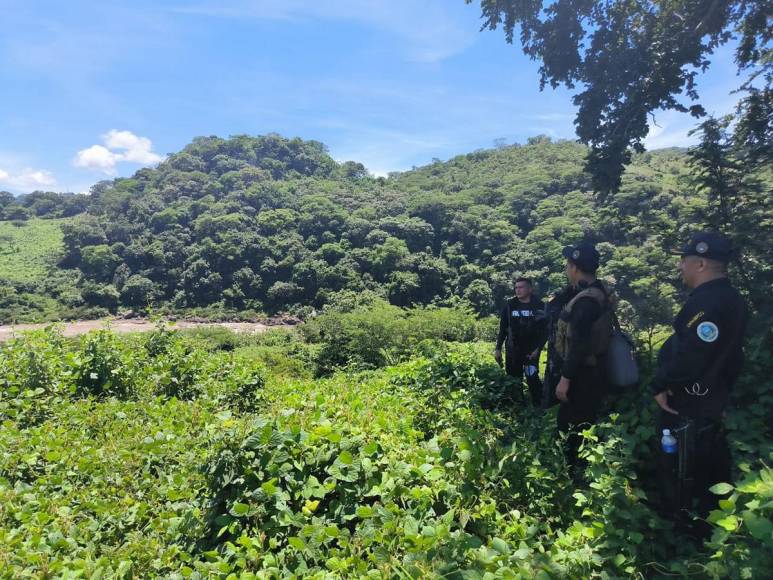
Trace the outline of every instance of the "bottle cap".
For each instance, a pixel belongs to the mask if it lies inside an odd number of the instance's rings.
[[[665,435],[667,436],[671,434],[670,429],[663,429],[663,435]]]

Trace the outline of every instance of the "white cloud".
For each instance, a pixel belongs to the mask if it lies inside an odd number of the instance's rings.
[[[138,136],[131,132],[124,130],[120,131],[114,129],[102,136],[104,145],[97,144],[77,152],[74,162],[75,166],[80,167],[99,170],[110,175],[116,173],[116,165],[120,162],[127,162],[145,165],[151,165],[162,161],[163,157],[152,151],[152,143],[150,139]]]
[[[29,191],[43,188],[50,187],[56,184],[56,180],[50,171],[37,169],[25,168],[17,172],[11,173],[4,170],[0,170],[0,184],[16,191]]]
[[[75,159],[74,164],[79,167],[102,170],[106,173],[113,173],[115,170],[115,166],[118,160],[118,155],[101,145],[94,145],[78,152]]]
[[[126,151],[122,154],[122,160],[143,164],[154,164],[161,161],[164,157],[152,152],[152,142],[147,137],[140,137],[135,135],[129,131],[123,131],[111,130],[104,138],[104,142],[109,149],[116,149]]]

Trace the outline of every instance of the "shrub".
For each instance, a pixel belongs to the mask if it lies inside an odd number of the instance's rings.
[[[193,329],[188,329],[181,331],[184,335],[195,340],[199,346],[207,350],[213,350],[232,351],[238,347],[242,341],[242,337],[233,331],[221,326],[212,325]]]
[[[235,411],[240,414],[247,413],[255,413],[258,409],[266,382],[266,369],[262,362],[243,356],[237,357],[230,353],[226,355],[221,355],[210,362],[210,397],[218,402],[219,407]]]
[[[55,404],[70,395],[72,384],[67,372],[69,360],[66,353],[66,343],[59,328],[51,327],[45,330],[28,332],[19,337],[0,345],[0,422],[9,419],[24,427],[38,423],[50,414]]]
[[[186,400],[194,399],[203,391],[200,381],[206,353],[188,341],[177,331],[162,327],[146,335],[144,344],[145,349],[150,358],[144,371],[146,379],[149,383],[154,394]]]
[[[301,327],[301,332],[309,342],[322,344],[316,360],[318,374],[328,374],[336,368],[351,364],[364,368],[374,368],[406,359],[415,352],[420,342],[427,339],[435,339],[449,341],[467,341],[475,338],[476,328],[475,316],[471,311],[461,308],[441,308],[431,307],[406,310],[389,304],[382,300],[377,300],[369,305],[357,306],[346,312],[329,310]]]
[[[88,334],[82,339],[80,349],[68,360],[78,394],[84,396],[128,398],[134,394],[134,378],[138,371],[137,360],[133,358],[132,353],[124,349],[117,335],[107,330],[98,330]]]
[[[752,470],[744,465],[745,477],[734,486],[727,483],[721,483],[714,486],[711,491],[724,498],[719,501],[718,509],[711,513],[708,520],[715,528],[708,545],[713,552],[711,559],[705,566],[705,573],[716,578],[749,578],[760,577],[759,572],[773,570],[773,469],[765,466],[757,470]]]

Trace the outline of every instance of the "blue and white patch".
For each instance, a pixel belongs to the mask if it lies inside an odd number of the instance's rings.
[[[707,321],[700,323],[697,327],[697,332],[698,336],[702,341],[710,343],[716,341],[719,335],[719,331],[717,326],[712,322]]]

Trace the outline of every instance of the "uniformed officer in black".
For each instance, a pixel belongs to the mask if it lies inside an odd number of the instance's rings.
[[[526,381],[532,402],[536,407],[541,404],[542,388],[538,370],[540,352],[546,341],[546,326],[544,316],[545,303],[533,296],[533,287],[530,278],[520,277],[515,282],[515,297],[508,300],[500,315],[500,325],[494,355],[498,363],[502,365],[502,345],[506,344],[505,370],[508,374],[520,380],[526,373]]]
[[[567,435],[564,451],[567,464],[573,478],[580,478],[581,472],[578,457],[582,429],[596,422],[608,390],[603,352],[608,345],[608,337],[603,336],[604,332],[611,335],[611,318],[608,322],[606,331],[601,332],[597,323],[607,319],[611,308],[608,289],[595,277],[601,257],[595,247],[587,242],[564,248],[563,254],[566,259],[565,270],[570,286],[564,293],[565,303],[559,317],[555,348],[561,360],[560,378],[555,388],[555,395],[561,403],[558,414],[558,430]]]
[[[678,267],[685,285],[691,290],[687,301],[674,320],[673,333],[659,351],[657,372],[651,386],[656,401],[662,410],[658,428],[659,437],[663,428],[670,428],[679,441],[680,461],[687,461],[671,486],[667,480],[676,475],[662,470],[660,476],[664,489],[678,492],[670,494],[675,515],[694,510],[704,518],[717,502],[717,498],[708,489],[718,482],[730,482],[731,474],[730,454],[721,422],[733,386],[743,366],[742,344],[747,320],[747,310],[743,299],[727,277],[726,266],[733,254],[729,241],[722,234],[703,232],[694,235],[684,247],[674,253],[681,256]]]

